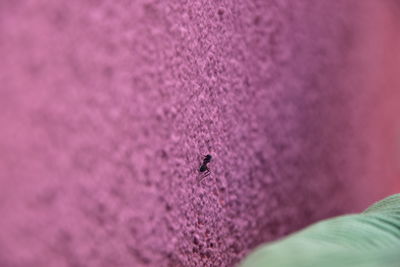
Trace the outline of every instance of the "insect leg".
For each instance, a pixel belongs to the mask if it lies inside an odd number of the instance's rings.
[[[201,183],[205,178],[211,174],[210,170],[207,168],[207,169],[203,176],[200,178],[199,183]]]

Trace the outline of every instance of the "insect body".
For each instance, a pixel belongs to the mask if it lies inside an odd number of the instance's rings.
[[[212,158],[212,156],[208,154],[209,155],[204,156],[203,162],[202,163],[199,169],[200,174],[201,173],[204,173],[204,177],[200,180],[202,180],[210,174],[210,171],[207,165],[211,160]]]

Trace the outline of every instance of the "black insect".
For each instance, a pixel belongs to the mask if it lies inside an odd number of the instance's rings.
[[[204,173],[204,175],[201,180],[202,180],[209,175],[210,175],[210,171],[207,165],[211,160],[212,158],[212,156],[208,154],[209,155],[204,156],[204,157],[203,161],[199,169],[200,174],[201,173]]]

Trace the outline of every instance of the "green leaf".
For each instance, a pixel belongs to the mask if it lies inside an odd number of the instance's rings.
[[[240,266],[245,267],[316,267],[400,267],[400,193],[389,197],[373,205],[361,214],[343,216],[322,221],[281,240],[264,245],[257,249],[244,260]]]

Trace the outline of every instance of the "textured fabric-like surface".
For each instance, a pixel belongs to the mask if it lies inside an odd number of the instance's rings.
[[[0,128],[0,266],[30,266],[230,266],[239,261],[248,250],[265,241],[280,237],[321,218],[354,209],[348,200],[349,191],[355,197],[361,193],[349,181],[361,176],[356,158],[361,152],[353,133],[352,112],[358,105],[353,92],[346,87],[344,78],[356,31],[352,19],[358,11],[349,0],[325,1],[316,0],[294,1],[275,0],[245,1],[101,1],[1,0],[0,5]],[[211,175],[201,183],[197,183],[200,158],[207,153],[212,154]]]

